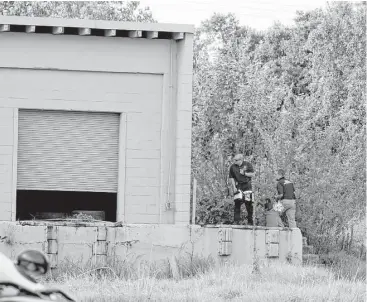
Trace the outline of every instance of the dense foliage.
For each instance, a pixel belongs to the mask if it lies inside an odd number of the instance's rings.
[[[197,30],[195,39],[192,162],[192,174],[198,181],[197,222],[202,223],[220,222],[229,223],[233,216],[228,193],[228,169],[233,155],[237,152],[244,153],[255,166],[256,174],[254,185],[258,200],[275,195],[275,170],[280,167],[285,168],[290,179],[295,182],[299,197],[297,219],[300,228],[320,250],[330,249],[340,244],[344,232],[365,218],[365,159],[366,41],[366,3],[333,3],[326,9],[298,13],[293,28],[276,24],[265,32],[258,32],[246,27],[240,27],[234,15],[215,15]]]
[[[140,4],[139,1],[0,1],[0,14],[12,16],[46,17],[81,19],[106,20],[117,21],[150,22],[155,22],[155,21],[149,8],[139,8]]]

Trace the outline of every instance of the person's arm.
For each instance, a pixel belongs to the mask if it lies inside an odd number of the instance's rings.
[[[230,178],[229,181],[230,179],[230,183],[233,193],[235,193],[237,191],[235,179],[234,181],[234,178]]]
[[[245,176],[253,178],[251,177],[254,177],[255,173],[256,172],[245,172]]]
[[[294,198],[297,199],[298,193],[297,194],[296,190],[294,186],[294,184],[292,184],[293,190]]]
[[[276,199],[278,200],[282,198],[284,194],[284,189],[282,185],[282,183],[281,185],[278,181],[277,186],[277,190],[278,194],[276,195]]]
[[[232,170],[232,166],[229,171],[229,178],[230,186],[232,190],[233,194],[234,193],[237,191],[236,182],[234,178],[234,174]]]
[[[248,169],[245,173],[245,176],[250,177],[250,178],[254,177],[255,174],[254,169],[251,163],[248,163]]]

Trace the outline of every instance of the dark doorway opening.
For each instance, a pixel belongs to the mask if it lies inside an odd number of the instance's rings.
[[[17,211],[16,220],[27,220],[34,219],[36,213],[45,212],[65,213],[69,215],[75,210],[100,211],[105,211],[105,221],[116,222],[117,200],[117,193],[91,192],[57,191],[21,190],[17,190],[17,198],[16,205]]]

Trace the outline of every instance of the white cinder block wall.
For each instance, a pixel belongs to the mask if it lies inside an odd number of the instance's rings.
[[[13,191],[14,160],[14,149],[15,139],[14,135],[17,116],[17,110],[12,108],[0,108],[0,220],[11,221],[15,216],[15,207]]]
[[[192,46],[193,42],[193,34],[186,34],[185,40],[183,40],[177,43],[177,108],[176,137],[176,158],[175,181],[175,224],[184,224],[188,222],[190,218],[190,190],[191,160],[191,132],[192,110],[192,92],[193,50]]]
[[[17,169],[17,111],[22,109],[65,110],[113,112],[121,113],[118,194],[118,219],[127,223],[154,223],[189,224],[190,206],[191,139],[192,73],[192,53],[193,33],[186,33],[183,40],[162,40],[48,35],[5,32],[0,35],[0,220],[15,220]]]

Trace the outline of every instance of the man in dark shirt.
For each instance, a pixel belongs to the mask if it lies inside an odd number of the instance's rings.
[[[229,179],[232,191],[232,192],[236,192],[237,190],[246,191],[252,191],[251,179],[254,175],[254,171],[253,167],[250,162],[244,161],[243,154],[237,154],[234,158],[234,164],[232,164],[229,170]],[[244,202],[245,204],[248,215],[248,224],[251,225],[254,223],[252,218],[253,212],[252,198],[249,200],[245,200],[244,195],[242,200],[235,200],[234,219],[235,223],[238,223],[240,220],[240,212],[241,206]]]
[[[295,195],[295,191],[293,183],[286,179],[285,176],[285,172],[283,169],[279,169],[277,175],[277,189],[278,195],[276,196],[277,200],[280,200],[284,207],[284,211],[287,217],[289,226],[291,228],[297,228],[295,218],[296,209],[295,200],[296,199]]]

